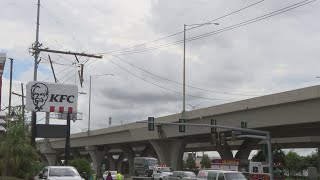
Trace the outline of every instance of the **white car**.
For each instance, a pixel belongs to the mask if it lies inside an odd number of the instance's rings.
[[[103,175],[103,180],[106,180],[108,173],[109,172],[110,172],[113,180],[116,180],[116,177],[117,171],[105,171]]]
[[[39,179],[42,180],[84,180],[79,174],[77,170],[74,167],[70,166],[48,166],[44,168],[39,175]]]
[[[173,172],[172,168],[168,167],[155,167],[153,171],[152,179],[153,178],[155,180],[167,180],[169,176],[173,174]]]
[[[215,172],[217,172],[220,170],[212,170],[208,169],[210,170],[201,170],[199,171],[197,176],[197,180],[208,180],[208,175],[210,171],[210,175],[211,174]]]
[[[208,179],[213,180],[236,180],[234,179],[239,180],[247,180],[247,179],[243,174],[243,173],[235,171],[226,171],[221,170],[217,171],[212,171],[208,173]]]

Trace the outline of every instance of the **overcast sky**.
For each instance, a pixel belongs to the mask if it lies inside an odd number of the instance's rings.
[[[108,127],[108,117],[113,117],[113,125],[147,119],[148,115],[157,117],[182,112],[182,87],[183,43],[172,44],[183,39],[183,24],[197,24],[212,21],[220,25],[206,25],[187,31],[186,37],[190,38],[207,33],[217,31],[222,32],[213,35],[187,42],[186,47],[186,105],[186,110],[202,108],[268,94],[310,86],[319,84],[320,79],[315,78],[319,73],[318,61],[320,56],[319,45],[320,39],[319,8],[319,0],[264,20],[223,32],[218,31],[237,24],[272,12],[302,1],[296,0],[266,0],[241,11],[215,21],[213,20],[260,1],[258,0],[151,0],[76,0],[57,1],[53,0],[41,0],[40,33],[39,39],[43,48],[90,53],[106,53],[103,59],[97,59],[81,57],[80,61],[85,64],[83,89],[79,86],[79,91],[89,93],[89,76],[111,73],[115,75],[92,78],[92,86],[91,129]],[[20,92],[20,82],[26,83],[33,79],[33,57],[28,51],[35,39],[36,19],[36,0],[0,0],[0,52],[5,52],[10,57],[14,58],[13,91]],[[72,63],[76,61],[73,56],[49,54],[55,63],[54,68],[60,83],[80,84],[77,72],[79,68]],[[88,118],[88,95],[79,95],[78,111],[83,113],[83,120],[72,123],[72,132],[80,132],[87,128]],[[54,81],[48,61],[48,53],[41,53],[42,60],[38,70],[38,81]],[[9,63],[6,63],[3,83],[2,108],[8,105]],[[13,97],[13,106],[21,103],[20,98]],[[175,34],[179,34],[157,41],[153,40]],[[146,42],[153,42],[139,46],[135,46]]]

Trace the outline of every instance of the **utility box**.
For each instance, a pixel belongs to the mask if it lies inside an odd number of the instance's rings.
[[[315,167],[309,167],[308,170],[308,180],[317,180],[317,168]]]

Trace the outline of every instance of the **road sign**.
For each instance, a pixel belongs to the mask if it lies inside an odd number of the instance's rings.
[[[27,83],[26,88],[27,91],[26,96],[26,109],[30,111],[37,112],[50,112],[69,113],[73,113],[77,112],[78,91],[78,87],[75,85],[64,84],[58,83],[51,83],[45,82],[33,81]]]
[[[67,113],[50,113],[50,118],[55,119],[59,119],[66,120],[67,118]],[[76,113],[71,113],[71,120],[82,120],[82,113],[78,112]]]

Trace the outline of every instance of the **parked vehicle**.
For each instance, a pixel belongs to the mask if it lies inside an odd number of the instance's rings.
[[[116,177],[117,171],[105,171],[103,175],[103,180],[106,180],[108,173],[109,172],[110,172],[113,180],[116,180]]]
[[[250,162],[249,164],[249,168],[250,180],[268,179],[270,179],[269,165],[267,163],[257,162]],[[282,164],[278,163],[274,163],[273,172],[274,170],[274,179],[280,180],[284,180],[285,179],[284,170]]]
[[[206,180],[247,180],[247,179],[241,172],[235,171],[224,171],[220,170],[222,171],[212,171],[208,172],[208,179]]]
[[[173,174],[168,177],[168,180],[196,180],[197,178],[196,174],[194,172],[190,171],[174,171]]]
[[[74,167],[70,166],[48,166],[44,168],[39,175],[39,179],[42,180],[46,179],[55,180],[84,180],[79,174],[77,170]]]
[[[153,171],[152,178],[155,180],[167,180],[169,176],[173,174],[173,169],[169,167],[160,167],[156,166]]]
[[[212,170],[208,169],[210,170],[201,170],[199,171],[197,176],[197,180],[208,180],[208,175],[209,173],[212,174],[214,172],[220,171],[218,170]],[[209,176],[211,177],[213,175],[211,175]],[[209,179],[212,180],[211,178]]]
[[[142,176],[151,177],[152,173],[153,175],[153,170],[156,165],[158,164],[158,160],[156,158],[146,157],[138,157],[134,158],[134,172],[135,176]]]

